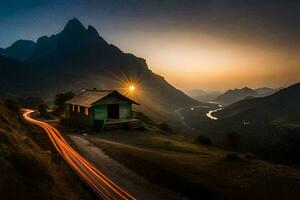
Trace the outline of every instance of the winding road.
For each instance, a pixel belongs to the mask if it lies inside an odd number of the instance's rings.
[[[33,110],[23,109],[23,116],[25,120],[31,123],[41,127],[44,129],[52,143],[58,152],[65,160],[69,165],[84,182],[95,192],[100,199],[111,200],[135,200],[136,198],[129,194],[123,189],[118,186],[101,172],[92,164],[86,159],[73,149],[65,140],[56,128],[44,122],[36,120],[30,117],[30,114],[34,112]]]

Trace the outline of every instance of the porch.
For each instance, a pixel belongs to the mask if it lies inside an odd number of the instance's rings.
[[[104,122],[104,130],[108,130],[122,128],[137,129],[142,127],[142,124],[140,120],[138,119],[105,119]]]

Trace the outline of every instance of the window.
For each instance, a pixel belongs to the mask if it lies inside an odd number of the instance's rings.
[[[80,112],[80,106],[77,106],[77,110],[79,114]]]
[[[85,108],[85,115],[89,115],[89,108]]]
[[[72,110],[74,113],[75,109],[75,105],[72,105]]]

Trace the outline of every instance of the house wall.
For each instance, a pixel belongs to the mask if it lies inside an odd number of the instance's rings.
[[[119,104],[119,115],[121,119],[127,119],[132,118],[132,104],[130,103],[123,103]]]
[[[80,112],[78,112],[78,108],[79,106],[75,105],[75,109],[73,111],[73,105],[69,104],[68,103],[66,111],[67,113],[67,118],[76,123],[80,126],[84,126],[91,127],[93,126],[92,113],[91,109],[89,109],[89,115],[86,115],[85,111],[85,107],[82,107],[80,106]]]
[[[122,119],[127,119],[132,118],[132,104],[127,102],[121,102],[123,103],[119,104],[119,118]],[[95,105],[94,107],[93,105],[94,119],[96,120],[100,120],[107,119],[108,117],[107,105]]]
[[[101,123],[104,123],[104,119],[108,119],[108,114],[107,105],[112,104],[118,104],[119,106],[119,118],[122,119],[128,119],[132,118],[132,105],[131,101],[129,101],[123,98],[116,95],[111,95],[102,99],[97,102],[90,108],[89,109],[88,115],[86,114],[85,109],[84,107],[80,107],[80,112],[78,112],[78,107],[76,104],[73,110],[73,104],[67,104],[66,107],[66,117],[75,123],[81,126],[90,127],[96,127],[100,126]]]

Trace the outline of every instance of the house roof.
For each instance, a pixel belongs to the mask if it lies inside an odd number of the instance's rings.
[[[73,98],[65,102],[66,104],[70,104],[77,105],[84,107],[92,107],[94,103],[98,102],[104,98],[110,95],[116,95],[124,100],[128,101],[135,104],[139,105],[139,104],[123,95],[117,91],[115,90],[85,90],[85,91],[81,93]]]

